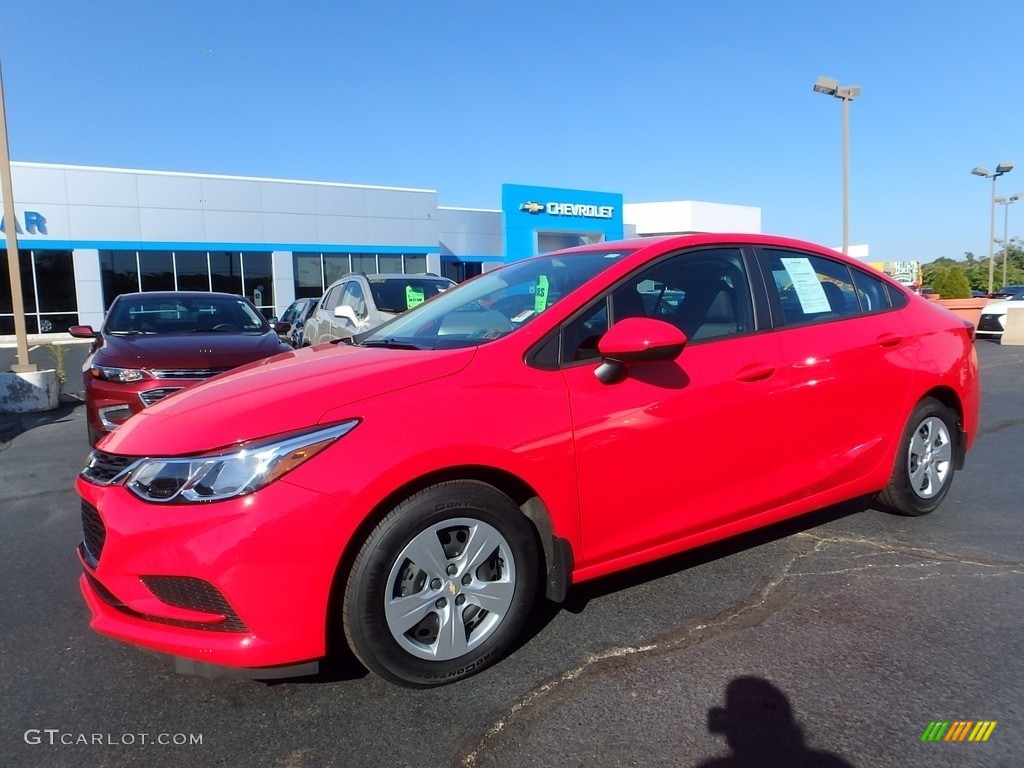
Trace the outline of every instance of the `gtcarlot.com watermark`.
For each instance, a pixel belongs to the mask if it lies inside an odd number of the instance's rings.
[[[122,746],[145,745],[172,746],[195,746],[203,744],[203,734],[187,733],[156,733],[144,732],[132,733],[128,732],[122,733],[93,733],[66,731],[57,728],[27,729],[23,735],[25,743],[30,745],[101,746]]]

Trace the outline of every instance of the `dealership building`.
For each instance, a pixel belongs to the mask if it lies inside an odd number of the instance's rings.
[[[156,290],[211,290],[246,295],[268,316],[281,313],[296,297],[320,296],[328,285],[346,273],[435,273],[462,280],[501,264],[559,248],[628,237],[695,231],[761,232],[761,211],[756,207],[689,201],[629,203],[618,193],[508,184],[501,185],[501,209],[440,207],[437,190],[16,162],[12,167],[21,282],[28,333],[62,332],[75,323],[98,326],[114,297],[124,292]],[[0,268],[0,337],[15,332],[8,270]]]

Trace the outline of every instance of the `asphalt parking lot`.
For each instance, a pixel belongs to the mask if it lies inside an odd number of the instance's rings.
[[[474,678],[440,689],[414,692],[385,684],[342,656],[317,677],[271,684],[177,676],[167,660],[93,634],[77,587],[80,522],[73,481],[88,452],[83,408],[70,403],[50,413],[0,418],[0,766],[128,765],[365,766],[1020,766],[1024,748],[1024,529],[1024,349],[978,341],[983,390],[981,435],[941,510],[927,517],[905,518],[883,514],[864,501],[829,508],[791,523],[573,589],[566,606],[541,606],[513,655]],[[921,741],[934,721],[996,721],[986,742]],[[77,385],[81,346],[68,355],[70,391]]]

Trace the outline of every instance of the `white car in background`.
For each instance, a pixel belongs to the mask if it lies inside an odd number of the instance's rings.
[[[348,274],[330,285],[305,323],[302,347],[342,339],[346,339],[374,328],[455,285],[453,281],[436,275],[424,274]]]
[[[1024,312],[1024,293],[1018,293],[1009,298],[991,301],[984,307],[975,333],[976,337],[998,339],[1002,337],[1006,327],[1007,312],[1010,307],[1019,307],[1015,311]]]

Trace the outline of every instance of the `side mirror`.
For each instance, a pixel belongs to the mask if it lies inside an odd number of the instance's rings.
[[[354,310],[351,306],[340,304],[334,308],[334,317],[345,321],[351,325],[356,326],[359,324],[359,320]]]
[[[79,338],[85,338],[98,339],[101,335],[98,331],[94,331],[92,327],[88,325],[74,325],[69,327],[68,332],[72,337]]]
[[[626,318],[614,324],[598,342],[598,350],[602,357],[602,362],[594,372],[601,383],[612,384],[622,380],[625,376],[629,365],[649,362],[671,360],[677,358],[685,346],[687,338],[679,328],[664,321],[647,318]]]
[[[275,315],[276,316],[271,316],[268,320],[269,324],[273,325],[279,322],[279,318]]]

